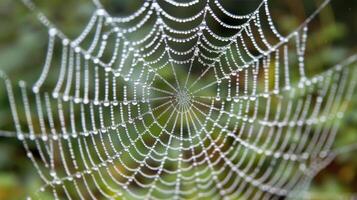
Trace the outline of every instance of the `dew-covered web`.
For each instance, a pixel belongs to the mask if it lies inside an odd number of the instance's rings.
[[[309,22],[328,4],[327,0],[293,32],[285,36],[276,29],[270,13],[267,0],[263,0],[250,14],[238,15],[229,12],[219,0],[203,1],[197,0],[182,4],[173,0],[146,0],[139,9],[127,17],[115,17],[110,15],[98,0],[92,0],[97,8],[78,38],[70,39],[50,22],[31,0],[22,0],[37,16],[39,21],[48,28],[48,48],[42,72],[34,83],[21,81],[16,86],[1,72],[7,90],[15,127],[14,131],[45,184],[38,191],[38,195],[45,192],[52,194],[55,199],[116,199],[186,199],[190,198],[247,199],[272,199],[291,195],[306,188],[316,173],[330,162],[334,154],[331,149],[338,130],[338,119],[342,118],[357,82],[352,76],[356,71],[356,55],[319,74],[308,75],[305,70],[305,52]],[[175,15],[186,12],[196,14],[183,18]],[[59,56],[60,62],[54,62]]]

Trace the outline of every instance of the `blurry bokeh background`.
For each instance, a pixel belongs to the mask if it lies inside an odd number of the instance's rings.
[[[8,0],[0,0],[0,69],[6,72],[13,81],[24,80],[35,80],[38,76],[44,61],[47,45],[47,29],[41,25],[33,14],[20,1]],[[327,6],[309,26],[308,48],[306,55],[307,72],[313,74],[327,69],[352,54],[357,52],[357,0],[332,0],[331,4]],[[21,144],[14,138],[0,138],[0,199],[22,199],[36,190],[42,183],[34,168],[25,153]],[[357,150],[339,155],[327,168],[320,172],[314,180],[309,191],[309,197],[302,197],[313,199],[335,199],[357,197]],[[95,8],[90,0],[53,0],[49,1],[37,0],[35,2],[63,32],[73,38],[81,32]],[[322,0],[270,0],[270,6],[274,21],[282,34],[287,34],[295,28],[321,4]],[[350,144],[357,143],[357,94],[355,94],[349,109],[345,116],[335,143],[335,148],[339,148]],[[108,0],[103,3],[113,14],[120,15],[129,14],[138,7],[140,1],[124,0]],[[232,10],[238,9],[242,13],[249,13],[259,4],[260,0],[229,0],[225,5]],[[0,130],[6,130],[6,126],[11,122],[11,115],[7,107],[4,91],[0,91]]]

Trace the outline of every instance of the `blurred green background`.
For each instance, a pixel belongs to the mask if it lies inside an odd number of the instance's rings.
[[[10,0],[0,0],[0,69],[6,72],[13,81],[22,80],[35,80],[41,69],[45,56],[47,44],[47,30],[36,20],[35,16],[18,1]],[[315,74],[327,69],[352,54],[357,52],[357,0],[332,0],[331,4],[321,12],[315,20],[309,25],[308,49],[306,55],[307,70],[309,74]],[[0,138],[0,199],[22,199],[36,190],[42,183],[34,168],[26,156],[22,146],[16,139],[8,138]],[[350,198],[357,193],[357,151],[352,151],[337,157],[327,168],[320,172],[314,180],[309,192],[311,199],[337,199]],[[36,0],[35,2],[63,32],[73,38],[83,29],[95,8],[89,0],[57,0],[45,1]],[[272,0],[269,2],[274,21],[283,35],[287,34],[295,28],[321,4],[322,0]],[[349,110],[346,114],[335,143],[335,149],[357,142],[357,95],[355,94]],[[130,14],[140,4],[136,1],[128,0],[112,0],[105,2],[111,12],[120,15]],[[238,0],[226,2],[232,10],[238,6],[240,11],[249,13],[261,1],[255,0]],[[4,91],[0,91],[0,125],[1,129],[7,129],[1,123],[7,124],[10,115],[9,110],[5,105],[6,98]]]

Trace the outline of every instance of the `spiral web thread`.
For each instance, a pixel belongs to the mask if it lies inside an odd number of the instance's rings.
[[[36,82],[31,84],[21,81],[14,87],[4,73],[0,74],[5,84],[16,129],[14,133],[23,146],[45,184],[38,190],[38,194],[49,191],[55,199],[65,198],[70,199],[184,199],[188,198],[247,199],[272,199],[291,195],[307,186],[315,174],[333,159],[332,146],[338,130],[338,120],[342,117],[353,94],[356,82],[352,75],[356,73],[356,54],[321,74],[309,76],[305,73],[304,58],[307,38],[308,24],[330,1],[325,1],[305,22],[289,35],[283,37],[275,27],[268,9],[268,0],[263,0],[254,11],[246,15],[232,14],[217,0],[181,3],[170,0],[148,0],[132,15],[125,17],[111,17],[98,0],[93,1],[97,9],[80,35],[72,40],[52,24],[31,0],[23,0],[24,4],[37,15],[39,21],[48,28],[48,49],[42,72]],[[168,13],[170,9],[180,11],[196,8],[197,12],[193,17],[180,18]],[[231,35],[221,35],[215,32],[213,24]],[[48,81],[49,76],[57,78],[55,84]],[[52,62],[56,56],[61,58],[59,64]],[[186,25],[185,29],[174,29],[180,24]],[[229,18],[229,23],[222,19]]]

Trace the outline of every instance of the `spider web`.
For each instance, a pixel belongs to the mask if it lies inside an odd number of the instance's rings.
[[[286,36],[281,35],[275,27],[269,9],[267,0],[263,0],[254,11],[246,15],[237,15],[229,12],[218,0],[181,3],[171,0],[145,1],[136,12],[126,17],[111,16],[98,0],[92,0],[97,8],[84,29],[78,37],[72,40],[52,24],[31,0],[23,0],[24,4],[36,14],[40,22],[48,28],[48,50],[41,74],[34,83],[19,82],[18,86],[14,86],[4,73],[0,74],[5,83],[14,122],[16,137],[22,142],[27,154],[45,184],[38,190],[38,194],[48,192],[55,198],[82,199],[114,198],[133,199],[184,199],[188,198],[249,199],[268,199],[288,196],[307,187],[313,176],[333,159],[332,146],[338,130],[338,120],[342,118],[354,91],[356,81],[353,77],[357,56],[353,56],[320,74],[309,76],[305,73],[304,57],[307,39],[308,23],[328,4],[327,0],[293,32]],[[197,13],[189,17],[181,17],[170,14],[174,10],[178,13],[188,11]],[[49,76],[57,78],[55,83],[50,81]],[[57,57],[61,58],[59,64],[53,61]]]

